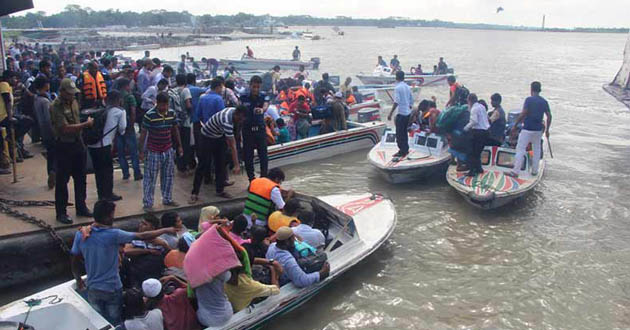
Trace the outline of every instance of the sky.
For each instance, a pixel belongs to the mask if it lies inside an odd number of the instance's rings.
[[[259,15],[268,14],[275,16],[298,15],[308,15],[320,17],[348,16],[360,18],[381,18],[393,16],[415,19],[435,19],[465,23],[481,23],[523,26],[541,26],[542,16],[546,14],[546,26],[566,28],[579,27],[630,27],[628,16],[630,12],[630,0],[442,0],[318,0],[314,1],[244,0],[219,1],[215,0],[112,0],[104,1],[82,0],[34,0],[35,11],[43,11],[49,14],[60,12],[67,4],[75,4],[96,10],[117,9],[124,11],[143,11],[161,9],[176,11],[186,10],[195,15],[212,14],[234,14],[241,12]],[[497,7],[504,7],[504,12],[496,13]]]

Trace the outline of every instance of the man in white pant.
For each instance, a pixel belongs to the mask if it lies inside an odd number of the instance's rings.
[[[539,95],[541,91],[541,83],[537,81],[531,82],[531,96],[526,99],[521,113],[517,119],[512,130],[515,131],[520,123],[523,122],[523,127],[519,135],[516,149],[516,153],[513,170],[507,175],[515,177],[518,177],[520,171],[523,163],[527,147],[531,142],[533,151],[532,175],[537,175],[538,171],[539,162],[541,155],[541,140],[544,129],[546,137],[549,137],[549,131],[552,119],[548,102],[544,98]],[[546,125],[543,124],[543,115],[546,115]]]

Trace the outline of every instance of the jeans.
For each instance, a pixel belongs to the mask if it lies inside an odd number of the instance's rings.
[[[57,164],[56,182],[55,189],[55,206],[57,216],[66,215],[66,209],[68,202],[68,193],[67,184],[71,176],[74,182],[75,200],[75,207],[77,211],[81,211],[87,209],[86,202],[86,169],[87,157],[85,147],[82,142],[65,143],[57,141],[55,152],[55,156]]]
[[[88,148],[93,164],[98,197],[99,200],[109,198],[113,196],[113,161],[111,153],[111,145],[99,148]]]
[[[260,173],[261,177],[266,177],[268,169],[268,160],[266,136],[264,128],[257,132],[247,132],[243,128],[243,148],[244,160],[247,174],[250,181],[255,178],[254,159],[254,151],[256,148],[260,164]]]
[[[129,178],[130,175],[129,170],[129,166],[126,157],[126,153],[130,154],[132,166],[134,171],[134,177],[139,177],[141,173],[138,156],[137,142],[137,138],[134,130],[127,130],[124,135],[119,135],[116,140],[117,140],[117,146],[118,158],[121,169],[123,174],[123,178]]]
[[[405,155],[409,152],[408,136],[408,132],[407,131],[409,123],[410,115],[402,115],[398,114],[395,118],[396,137],[397,145],[399,149],[400,154]]]
[[[527,147],[531,142],[533,151],[532,164],[532,168],[531,173],[534,174],[538,173],[539,163],[541,156],[541,142],[543,131],[532,131],[523,129],[519,134],[518,140],[516,148],[516,152],[513,170],[512,171],[517,174],[520,172],[525,156]]]
[[[472,146],[470,154],[468,156],[468,165],[470,172],[483,173],[481,162],[481,154],[485,146],[485,143],[488,137],[488,131],[480,129],[472,129]]]
[[[115,326],[122,322],[121,316],[122,312],[123,298],[122,290],[118,290],[113,292],[109,292],[93,289],[88,289],[88,301],[93,308],[110,323]]]

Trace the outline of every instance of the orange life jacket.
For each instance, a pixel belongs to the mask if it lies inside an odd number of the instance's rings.
[[[96,79],[86,70],[83,75],[83,85],[82,89],[84,98],[90,100],[99,99],[104,100],[107,96],[107,87],[103,77],[101,73],[97,71]]]
[[[271,193],[272,189],[280,186],[272,180],[263,177],[252,180],[248,189],[248,195],[246,200],[243,214],[250,215],[255,213],[260,220],[266,220],[269,215],[275,210],[275,205],[271,199]]]
[[[352,105],[356,103],[356,99],[355,98],[351,93],[346,100],[346,102],[348,105]]]

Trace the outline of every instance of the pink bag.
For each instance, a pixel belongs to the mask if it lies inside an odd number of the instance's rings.
[[[218,275],[232,268],[242,266],[230,242],[223,238],[218,232],[218,226],[214,225],[203,233],[191,246],[184,259],[184,271],[190,286],[194,288],[198,287],[210,281]]]

